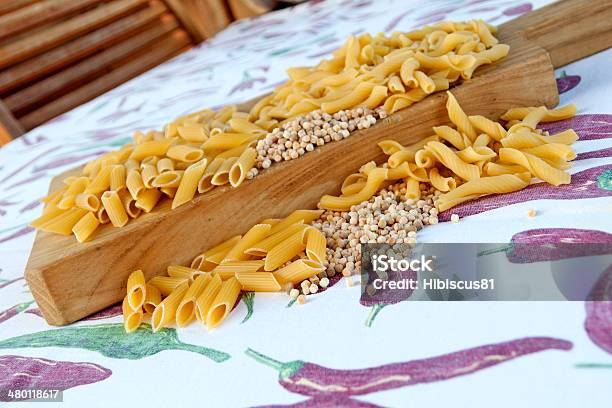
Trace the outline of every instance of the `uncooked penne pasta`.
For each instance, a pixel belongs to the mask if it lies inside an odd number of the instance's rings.
[[[152,315],[155,309],[161,302],[161,293],[157,287],[147,283],[145,286],[145,299],[143,305],[143,309],[145,313]]]
[[[317,262],[322,265],[327,260],[326,253],[326,238],[318,229],[314,228],[309,228],[306,234],[306,254],[309,259]]]
[[[145,189],[142,178],[141,173],[137,170],[133,169],[128,172],[126,180],[126,185],[129,192],[134,199],[138,198],[139,193]]]
[[[126,167],[120,164],[111,166],[110,175],[110,189],[114,191],[118,191],[126,188],[126,184],[127,172]]]
[[[126,213],[130,218],[136,218],[141,215],[142,210],[136,205],[136,201],[133,198],[130,193],[125,190],[119,190],[118,194]]]
[[[42,230],[42,231],[51,232],[63,235],[70,235],[74,226],[88,211],[75,207],[68,210],[63,211],[41,224],[38,228]]]
[[[172,210],[189,201],[194,197],[198,187],[198,184],[205,171],[208,162],[206,158],[205,158],[189,166],[185,171],[173,200],[172,205]]]
[[[153,187],[160,188],[177,188],[180,184],[185,172],[182,170],[170,170],[165,172],[158,175],[151,183]]]
[[[100,169],[98,173],[88,185],[84,191],[87,193],[91,193],[95,194],[103,192],[109,189],[110,185],[110,175],[113,165],[107,165]]]
[[[195,319],[196,302],[198,297],[202,294],[208,284],[212,279],[210,275],[199,275],[191,285],[185,294],[178,307],[176,313],[176,323],[178,327],[185,327]]]
[[[247,173],[254,165],[256,161],[257,153],[255,149],[251,148],[247,148],[240,156],[232,166],[229,172],[229,182],[232,187],[237,187],[243,182],[246,177]]]
[[[130,306],[133,310],[137,310],[143,307],[146,295],[145,278],[142,270],[136,270],[129,275],[127,282],[127,296],[128,302]]]
[[[123,203],[116,191],[107,191],[103,193],[101,198],[102,204],[105,209],[107,213],[111,223],[116,227],[122,227],[127,223],[129,219],[128,215],[125,210]]]
[[[134,148],[130,156],[130,158],[137,160],[142,160],[147,157],[152,156],[161,156],[165,155],[170,147],[174,141],[173,139],[163,139],[161,140],[155,140],[149,141],[142,143],[137,144]]]
[[[273,247],[268,253],[265,259],[264,270],[267,271],[273,271],[296,256],[305,249],[304,236],[303,231],[298,231],[282,242]]]
[[[248,259],[248,255],[244,252],[256,243],[268,236],[272,228],[269,224],[258,224],[254,226],[246,233],[242,237],[226,254],[223,260],[224,262],[231,261],[239,261]]]
[[[149,213],[153,209],[160,199],[162,194],[159,190],[155,189],[148,189],[146,190],[141,190],[136,200],[134,205],[146,213]]]
[[[319,262],[309,259],[299,259],[274,272],[274,275],[281,285],[288,282],[294,284],[296,284],[317,274],[323,271],[324,267]]]
[[[176,145],[168,148],[167,156],[172,159],[183,162],[192,163],[196,162],[202,159],[204,151],[198,148],[186,145]]]
[[[145,187],[145,188],[149,189],[153,188],[152,182],[158,175],[158,173],[156,165],[152,164],[146,164],[142,167],[141,174],[142,180]]]
[[[199,270],[210,271],[223,260],[228,252],[239,242],[242,237],[240,234],[225,241],[218,245],[203,252],[194,258],[191,264],[191,268]]]
[[[297,232],[305,230],[307,227],[303,222],[302,220],[293,224],[283,230],[277,232],[258,242],[251,247],[244,251],[246,254],[256,256],[264,256],[275,246],[279,244]]]
[[[142,310],[135,310],[131,308],[128,302],[128,297],[126,296],[123,301],[122,306],[122,311],[124,322],[124,329],[126,333],[130,333],[136,331],[142,322],[143,318],[143,314]]]
[[[229,181],[229,174],[232,167],[238,158],[236,157],[232,157],[224,160],[213,176],[211,180],[211,184],[215,186],[219,186],[227,184]]]
[[[154,333],[173,322],[175,319],[177,309],[184,296],[188,290],[189,286],[187,282],[184,282],[171,292],[155,309],[151,318],[151,326]]]
[[[208,139],[206,130],[203,125],[199,124],[190,124],[188,125],[178,126],[176,129],[179,136],[183,139],[189,142],[194,142],[203,143]]]
[[[206,316],[206,324],[208,329],[213,329],[220,325],[221,323],[227,316],[233,308],[241,292],[241,286],[239,282],[236,278],[231,278],[228,280],[223,282],[217,296],[214,298]]]
[[[200,272],[197,270],[189,267],[178,265],[168,265],[167,270],[168,276],[177,278],[193,280],[194,278],[194,273]]]
[[[88,212],[72,227],[72,231],[78,241],[82,243],[88,240],[99,226],[100,222],[92,212]]]
[[[184,278],[173,277],[159,276],[155,276],[147,282],[147,283],[156,287],[160,292],[163,296],[167,296],[175,290],[179,286],[184,283],[188,282],[188,279]]]
[[[229,261],[223,262],[214,268],[211,272],[212,274],[216,274],[220,276],[222,280],[226,280],[234,276],[239,272],[254,272],[258,271],[263,268],[264,264],[264,260],[244,260],[242,261]]]
[[[274,274],[270,272],[236,272],[236,278],[244,291],[265,292],[277,292],[282,289]]]
[[[74,203],[76,206],[85,210],[94,212],[98,210],[100,206],[100,202],[99,198],[95,195],[90,193],[83,193],[76,195]]]
[[[222,287],[223,283],[221,279],[218,275],[214,275],[210,281],[209,281],[199,297],[196,300],[196,304],[195,315],[197,320],[203,324],[206,324],[209,311],[213,303]]]
[[[167,158],[161,158],[156,164],[157,169],[158,173],[159,174],[163,173],[167,171],[171,171],[175,170],[174,160]]]
[[[281,221],[272,226],[270,231],[270,235],[274,234],[280,231],[284,230],[293,224],[300,222],[305,223],[305,224],[315,220],[323,213],[323,210],[296,210],[289,215]]]

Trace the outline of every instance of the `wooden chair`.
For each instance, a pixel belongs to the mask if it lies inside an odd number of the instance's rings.
[[[13,0],[0,2],[0,145],[49,120],[109,90],[172,57],[209,37],[229,23],[229,14],[225,8],[213,7],[216,1],[200,0]],[[207,13],[208,19],[200,19],[197,13]]]

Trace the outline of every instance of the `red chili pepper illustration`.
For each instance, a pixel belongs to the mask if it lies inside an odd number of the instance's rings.
[[[292,392],[310,396],[341,395],[347,396],[360,395],[422,383],[434,382],[468,374],[521,356],[550,349],[569,350],[574,346],[569,341],[546,337],[527,337],[506,342],[476,347],[435,357],[362,369],[343,370],[330,368],[298,360],[284,363],[271,358],[251,349],[247,349],[246,354],[263,364],[275,369],[279,372],[279,383],[286,389]]]
[[[480,252],[478,256],[483,256],[501,252],[506,252],[507,259],[513,263],[529,263],[545,261],[552,261],[573,258],[583,256],[588,256],[612,254],[612,234],[595,230],[564,228],[545,228],[523,231],[514,235],[511,239],[511,243],[502,247]]]

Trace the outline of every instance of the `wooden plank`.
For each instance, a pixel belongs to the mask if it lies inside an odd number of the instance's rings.
[[[566,0],[551,4],[535,11],[522,16],[505,24],[506,29],[520,35],[547,50],[550,56],[553,66],[557,68],[593,54],[607,49],[612,46],[612,0],[590,1],[570,1]]]
[[[51,103],[18,119],[26,129],[30,129],[95,97],[152,68],[174,55],[175,52],[189,44],[189,38],[183,30],[175,30],[172,35],[157,43],[149,52],[134,60],[72,92],[59,98]]]
[[[183,0],[186,7],[191,10],[189,14],[193,15],[194,24],[198,24],[198,31],[200,31],[205,38],[210,38],[230,24],[232,20],[231,15],[224,0]]]
[[[2,100],[0,100],[0,124],[3,129],[1,133],[3,133],[13,138],[20,136],[25,133],[23,127],[15,118],[9,109],[7,108]]]
[[[87,32],[94,30],[106,24],[124,16],[130,12],[146,3],[146,0],[118,0],[96,8],[77,17],[72,18],[60,25],[50,27],[31,36],[24,37],[14,42],[4,45],[0,47],[0,68],[3,68],[49,49],[61,43],[69,40]]]
[[[102,1],[98,0],[65,0],[61,1],[53,0],[43,0],[20,9],[11,13],[0,16],[0,40],[14,34],[25,31],[32,27],[38,26],[47,22],[60,19],[68,16],[90,7]]]
[[[153,2],[150,7],[132,14],[90,33],[8,68],[0,73],[0,92],[3,93],[81,59],[115,43],[122,39],[135,33],[167,12],[166,6],[160,2]]]
[[[381,121],[369,129],[356,132],[346,139],[326,145],[296,160],[276,164],[236,189],[220,188],[196,197],[190,202],[174,210],[170,210],[170,201],[163,202],[154,212],[147,214],[119,229],[104,225],[91,243],[79,244],[74,238],[38,232],[25,274],[32,292],[48,322],[57,325],[67,324],[122,299],[128,273],[137,268],[142,268],[148,278],[164,272],[167,265],[174,263],[184,264],[203,249],[216,244],[234,234],[242,233],[263,218],[284,216],[297,208],[313,208],[324,193],[337,193],[344,177],[358,169],[360,165],[370,160],[382,161],[384,157],[376,143],[390,137],[406,145],[430,134],[432,126],[448,123],[445,107],[446,94],[437,93]],[[541,105],[554,106],[558,101],[556,83],[548,55],[540,48],[513,38],[511,42],[512,52],[508,57],[496,64],[479,69],[474,78],[454,88],[454,93],[468,114],[482,114],[495,119],[509,107]]]
[[[135,53],[148,44],[178,27],[178,21],[173,17],[169,16],[170,18],[118,44],[58,73],[19,91],[5,98],[4,102],[11,111],[16,112],[38,104],[42,101],[46,100],[55,95],[62,93],[62,90],[67,89],[74,83],[90,77],[95,74],[103,71],[112,64]]]
[[[278,2],[274,0],[228,0],[231,12],[236,20],[245,18],[249,18],[261,15],[270,12],[275,7]]]
[[[180,21],[193,39],[198,43],[202,42],[207,38],[201,24],[193,13],[191,9],[187,6],[185,1],[181,0],[164,0],[168,6]]]
[[[22,8],[39,1],[40,0],[7,0],[3,1],[0,1],[0,15],[2,15],[13,11]]]

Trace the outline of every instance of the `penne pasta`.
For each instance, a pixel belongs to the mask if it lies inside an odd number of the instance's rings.
[[[274,274],[270,272],[263,272],[236,272],[236,277],[243,291],[266,292],[277,292],[282,289]]]
[[[246,260],[242,261],[229,261],[223,262],[214,268],[211,272],[212,273],[220,276],[222,280],[226,280],[234,276],[239,272],[254,272],[258,271],[263,268],[264,264],[264,260]]]
[[[296,256],[305,249],[304,236],[303,231],[298,231],[275,246],[268,252],[265,259],[264,268],[265,271],[273,271]]]
[[[127,223],[129,219],[124,207],[123,203],[120,198],[116,191],[106,191],[102,196],[101,200],[103,206],[107,213],[111,223],[116,227],[122,227]]]
[[[201,294],[197,297],[196,302],[195,316],[198,321],[203,324],[206,324],[209,311],[213,303],[221,289],[223,283],[221,279],[218,275],[214,275],[210,281],[209,281],[204,289]]]
[[[151,319],[151,325],[153,332],[157,332],[162,328],[167,326],[175,320],[177,308],[190,287],[187,282],[183,282],[170,293],[154,310]]]
[[[274,272],[274,275],[280,284],[290,283],[295,284],[299,283],[316,275],[324,270],[324,267],[319,262],[309,259],[299,259]]]
[[[199,275],[194,281],[185,294],[178,307],[176,313],[176,323],[178,327],[185,327],[195,319],[196,303],[197,299],[204,291],[206,287],[212,279],[210,275]]]
[[[145,313],[152,315],[155,309],[161,302],[161,293],[157,287],[147,283],[145,286],[145,298],[142,306]]]
[[[306,234],[306,254],[309,259],[318,263],[322,265],[326,262],[326,238],[318,229],[314,228],[309,228]]]
[[[241,289],[241,286],[239,282],[236,278],[232,278],[223,282],[219,291],[212,302],[206,316],[206,324],[208,329],[212,329],[218,327],[231,311],[239,297]]]
[[[143,314],[142,310],[135,310],[131,308],[128,302],[128,297],[126,296],[123,301],[122,306],[122,312],[124,320],[124,329],[127,333],[131,333],[137,330],[142,322],[143,318]]]
[[[223,259],[223,262],[247,260],[249,255],[244,252],[256,243],[268,236],[272,228],[269,224],[258,224],[254,226],[228,251]]]
[[[78,241],[82,243],[90,239],[90,238],[100,224],[100,222],[95,215],[91,212],[87,212],[84,216],[80,218],[78,222],[72,227],[72,231]]]
[[[205,171],[208,162],[206,158],[205,158],[189,166],[185,171],[177,190],[172,203],[172,209],[173,209],[191,200],[197,192],[198,184]]]
[[[178,286],[189,281],[185,278],[171,277],[161,276],[156,276],[147,282],[147,283],[157,288],[163,296],[167,296],[175,290]]]
[[[127,282],[127,297],[129,306],[134,310],[138,310],[141,309],[144,303],[146,295],[145,278],[142,270],[136,270],[129,275]]]

